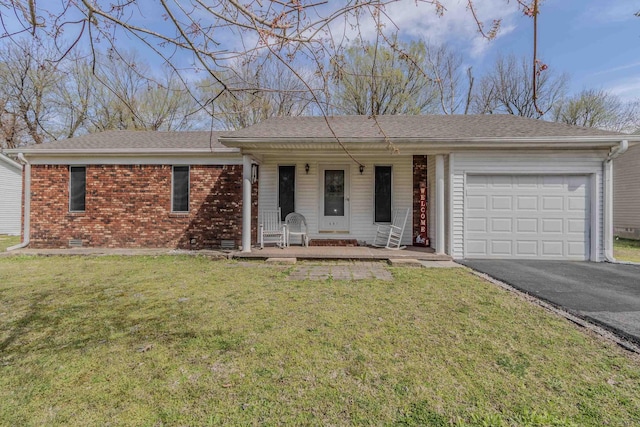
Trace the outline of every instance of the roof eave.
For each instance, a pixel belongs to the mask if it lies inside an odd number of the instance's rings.
[[[593,149],[610,148],[616,145],[622,140],[628,140],[631,145],[640,144],[640,137],[633,135],[604,135],[600,136],[552,137],[519,137],[497,138],[440,138],[436,139],[428,138],[341,138],[340,141],[346,148],[359,149],[387,150],[389,143],[401,149],[441,149],[445,148],[454,149],[497,149],[514,148],[521,149],[525,148],[542,149]],[[238,138],[220,137],[219,142],[227,146],[242,149],[286,149],[287,147],[303,145],[310,150],[325,149],[337,149],[342,150],[335,138]]]
[[[216,155],[221,156],[236,155],[240,154],[240,149],[231,147],[227,148],[215,148],[211,150],[197,149],[101,149],[31,149],[26,147],[21,147],[4,151],[13,154],[22,153],[33,157],[40,156],[114,156],[123,157],[130,156],[134,157],[145,156],[165,156],[204,155]]]

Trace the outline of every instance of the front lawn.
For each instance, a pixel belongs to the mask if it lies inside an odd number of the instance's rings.
[[[614,257],[618,260],[623,261],[640,262],[640,241],[636,240],[624,239],[615,239],[614,242]]]
[[[465,269],[440,269],[390,268],[395,281],[294,281],[287,278],[294,267],[168,256],[164,257],[22,257],[0,258],[0,425],[388,425],[567,426],[638,425],[640,421],[640,361],[616,346],[585,333],[576,326],[474,276]]]
[[[20,243],[20,236],[12,236],[0,234],[0,252],[4,252],[9,247],[17,244]]]

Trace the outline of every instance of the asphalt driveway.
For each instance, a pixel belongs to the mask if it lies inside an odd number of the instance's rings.
[[[518,289],[560,307],[573,314],[599,324],[640,345],[640,265],[632,265],[586,262],[493,260],[464,260],[459,263],[486,274]]]

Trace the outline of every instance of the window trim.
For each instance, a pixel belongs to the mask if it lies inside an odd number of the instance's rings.
[[[86,212],[87,176],[87,165],[69,165],[68,174],[69,172],[68,197],[68,211],[71,213],[82,213]],[[73,175],[71,170],[75,168],[82,168],[84,171],[84,198],[84,209],[80,210],[72,209],[73,191],[72,177]]]
[[[394,176],[393,169],[393,165],[387,164],[375,164],[374,167],[372,184],[373,186],[373,197],[372,201],[373,221],[374,224],[391,224],[393,220],[393,201],[394,195],[393,186]],[[391,194],[389,200],[390,206],[389,204],[390,216],[391,216],[390,221],[376,221],[376,169],[380,167],[390,168],[390,190]]]
[[[188,214],[190,211],[190,205],[191,199],[190,194],[191,184],[190,179],[191,165],[172,165],[171,174],[171,213],[178,214]],[[175,201],[174,197],[175,191],[175,167],[187,167],[187,210],[175,210]]]

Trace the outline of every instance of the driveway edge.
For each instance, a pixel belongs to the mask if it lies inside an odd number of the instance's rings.
[[[472,268],[467,266],[473,274],[491,283],[517,295],[527,301],[535,304],[551,312],[568,320],[573,323],[594,333],[605,339],[613,342],[628,351],[638,354],[640,354],[640,346],[619,335],[626,335],[620,331],[613,331],[602,326],[600,322],[592,323],[596,320],[590,318],[586,319],[561,308],[558,306],[499,280],[487,274],[477,271]]]

